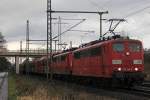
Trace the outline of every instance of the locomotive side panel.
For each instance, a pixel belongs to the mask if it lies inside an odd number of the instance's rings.
[[[72,74],[73,62],[73,56],[72,52],[70,52],[67,57],[67,66],[66,71],[68,74]]]
[[[102,48],[102,66],[101,66],[103,78],[104,77],[107,78],[105,77],[110,78],[112,77],[112,68],[111,63],[112,55],[111,44],[109,43],[107,43],[103,45]]]
[[[98,77],[103,76],[103,68],[101,67],[102,65],[102,51],[100,46],[95,46],[97,47],[91,47],[87,49],[76,51],[73,53],[73,75],[82,76]]]
[[[63,54],[54,56],[53,59],[53,69],[54,73],[59,74],[70,74],[71,70],[70,66],[71,56],[68,52],[67,54]]]

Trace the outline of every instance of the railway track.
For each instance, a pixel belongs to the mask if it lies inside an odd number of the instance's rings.
[[[113,94],[112,92],[116,92],[116,93],[119,92],[133,95],[138,96],[140,96],[150,98],[150,85],[149,87],[145,86],[140,85],[142,86],[135,86],[129,89],[130,88],[108,88],[104,87],[106,88],[98,87],[96,86],[92,87],[88,85],[89,86],[84,86],[85,87],[84,88],[91,90],[95,93],[99,93],[100,91],[99,90],[113,91],[111,92]],[[81,84],[80,86],[79,84],[79,86],[83,87],[83,84],[82,86]]]
[[[150,87],[150,81],[144,81],[142,85],[142,86],[146,87]]]
[[[144,81],[142,85],[140,86],[135,86],[131,88],[131,92],[135,93],[136,94],[145,96],[150,98],[150,81]]]
[[[59,92],[59,88],[56,86],[60,86],[59,85],[63,87],[65,87],[70,90],[76,91],[75,94],[80,94],[77,92],[84,92],[88,94],[93,94],[97,96],[104,96],[108,97],[117,98],[116,100],[123,100],[121,99],[126,100],[146,100],[150,98],[150,88],[143,87],[141,86],[137,86],[130,89],[122,88],[103,88],[98,86],[92,85],[91,84],[85,85],[74,82],[69,82],[62,80],[54,79],[54,80],[49,82],[49,84],[54,90]],[[43,78],[38,76],[39,77],[35,76],[31,76],[31,78],[36,79],[34,78],[42,79],[42,81],[46,81],[47,80]],[[73,94],[72,93],[72,92],[68,95],[75,95]]]
[[[134,86],[132,89],[132,91],[136,94],[145,96],[150,98],[150,87],[138,86]]]
[[[150,88],[145,87],[141,86],[135,86],[129,89],[125,88],[119,88],[110,90],[113,91],[117,91],[123,93],[125,93],[133,95],[142,97],[146,97],[150,99]],[[146,100],[147,100],[147,99],[146,98]]]
[[[69,83],[68,86],[71,87],[76,87],[77,89],[79,88],[89,92],[92,93],[99,95],[101,93],[102,93],[101,95],[111,96],[112,97],[116,98],[120,100],[124,99],[126,100],[127,98],[127,100],[131,98],[132,98],[132,100],[136,98],[136,100],[140,100],[141,99],[137,99],[141,97],[142,98],[142,97],[145,99],[142,99],[143,100],[147,100],[147,98],[150,98],[150,88],[139,86],[134,87],[130,89],[124,88],[106,88],[106,87],[104,88],[95,86],[85,85],[85,87],[82,83],[82,85],[73,83]],[[57,82],[55,83],[60,82],[62,84],[66,84],[66,82],[58,81],[56,81],[53,83]]]
[[[131,87],[130,89],[128,88],[117,88],[116,91],[118,91],[122,92],[136,95],[141,96],[147,97],[150,98],[150,81],[144,81],[143,84],[138,86],[139,85]]]

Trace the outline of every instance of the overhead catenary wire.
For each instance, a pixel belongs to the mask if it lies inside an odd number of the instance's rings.
[[[72,31],[83,32],[94,33],[96,31],[84,30],[69,30]]]
[[[150,8],[150,5],[149,5],[145,7],[132,12],[121,18],[126,19],[130,17],[143,11],[149,8]],[[105,36],[108,32],[108,31],[104,34]]]
[[[126,19],[141,12],[145,10],[150,8],[150,5],[149,5],[145,7],[137,10],[129,14],[124,17]],[[138,29],[138,27],[135,29],[133,29],[136,30]],[[139,33],[139,30],[138,31]],[[133,31],[133,30],[132,30],[132,31]]]
[[[121,18],[127,18],[141,12],[145,10],[146,9],[150,8],[150,5],[149,5],[145,7],[132,12]],[[99,11],[100,8],[105,9],[103,7],[107,4],[111,2],[113,0],[109,0],[107,1],[102,5],[101,6],[99,5],[95,2],[91,0],[87,0],[95,7],[96,6]]]
[[[60,18],[63,20],[85,20],[83,19],[74,19],[64,18]]]
[[[108,5],[112,0],[109,0],[105,2],[101,5],[100,5],[97,3],[91,0],[88,0],[92,6],[93,5],[99,12],[99,9],[103,9],[104,11],[104,6]]]
[[[94,6],[98,11],[100,8],[104,9],[102,7],[93,1],[89,0],[87,1],[89,1],[92,6],[93,4],[93,8]]]
[[[150,5],[147,6],[141,9],[135,11],[131,13],[130,13],[123,18],[127,18],[141,12],[149,8],[150,8]]]
[[[68,29],[64,31],[58,35],[52,38],[53,39],[54,39],[67,32],[74,28],[86,20],[87,19],[82,19],[80,22],[72,26]]]

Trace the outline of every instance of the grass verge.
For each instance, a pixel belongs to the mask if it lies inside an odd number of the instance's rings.
[[[8,76],[8,100],[16,100],[17,99],[16,96],[17,98],[16,93],[16,82],[15,78],[16,80],[16,75],[15,74],[10,72]]]

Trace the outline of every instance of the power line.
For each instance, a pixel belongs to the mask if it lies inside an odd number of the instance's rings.
[[[83,32],[94,33],[95,31],[83,30],[71,30],[69,31],[74,31]]]
[[[92,6],[93,5],[98,11],[99,9],[100,8],[104,9],[101,7],[99,7],[101,6],[96,3],[90,0],[88,0]]]
[[[143,8],[133,12],[129,14],[124,17],[125,18],[132,16],[145,10],[146,9],[150,8],[150,4],[149,6]]]
[[[103,3],[103,5],[99,6],[101,5],[97,5],[99,4],[91,0],[87,0],[96,8],[97,8],[98,11],[100,8],[104,10],[104,6],[110,3],[112,1],[110,0],[109,0]]]
[[[76,13],[89,14],[98,14],[100,17],[100,39],[102,39],[102,20],[105,20],[103,19],[102,18],[103,13],[104,14],[108,14],[108,11],[99,12],[97,11],[98,12],[85,11],[57,11],[47,10],[47,12],[56,13]],[[58,37],[57,35],[56,38]],[[79,22],[79,24],[80,24],[80,23]],[[74,27],[74,26],[73,25],[73,27]],[[75,25],[75,27],[76,27],[76,26]],[[69,30],[70,30],[70,29],[69,28]],[[68,31],[68,30],[67,29],[67,31]]]
[[[54,39],[65,33],[69,31],[80,24],[86,20],[87,19],[84,19],[82,20],[78,23],[74,25],[65,31],[54,37],[52,38]]]

